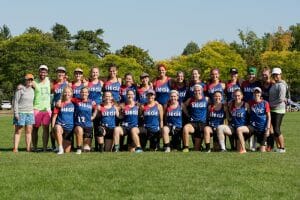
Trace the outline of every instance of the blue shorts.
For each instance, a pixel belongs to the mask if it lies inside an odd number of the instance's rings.
[[[31,125],[35,124],[34,114],[32,113],[19,113],[19,120],[17,120],[14,116],[13,123],[15,125],[20,126]]]

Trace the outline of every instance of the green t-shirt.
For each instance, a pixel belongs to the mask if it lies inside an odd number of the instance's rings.
[[[46,78],[44,82],[42,82],[38,79],[35,80],[35,84],[34,103],[34,109],[36,109],[42,111],[46,111],[51,109],[50,102],[50,93],[51,91],[49,78]]]

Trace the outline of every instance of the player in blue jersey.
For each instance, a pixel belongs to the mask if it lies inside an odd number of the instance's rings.
[[[97,139],[99,146],[99,150],[102,151],[103,145],[104,143],[104,151],[108,152],[112,151],[113,143],[113,137],[116,125],[116,118],[119,117],[119,109],[113,101],[113,97],[111,92],[106,91],[104,94],[103,98],[103,102],[102,104],[98,106],[98,111],[100,118],[100,123],[98,127],[99,131],[98,132]]]
[[[164,112],[165,120],[165,125],[162,130],[162,134],[164,146],[164,151],[166,152],[170,152],[171,150],[169,135],[170,136],[172,137],[172,148],[178,150],[180,149],[181,136],[182,132],[182,107],[180,103],[179,102],[179,93],[175,90],[171,90],[170,93],[170,99]]]
[[[206,94],[209,98],[210,102],[213,102],[214,100],[213,96],[216,91],[217,91],[221,92],[222,96],[224,96],[225,84],[220,81],[219,76],[220,76],[219,69],[215,68],[216,69],[212,69],[210,73],[210,79],[207,85],[206,84],[206,89],[204,89],[206,92]],[[222,99],[223,101],[223,98]]]
[[[145,73],[143,73],[140,75],[140,79],[141,83],[137,90],[137,100],[139,104],[143,104],[147,103],[147,93],[149,89],[153,89],[152,83],[150,82],[149,78],[149,74]]]
[[[192,68],[191,75],[191,79],[189,83],[189,86],[187,92],[185,101],[186,100],[194,96],[194,85],[198,84],[202,86],[203,90],[202,88],[202,95],[204,95],[205,84],[201,79],[201,74],[200,69],[196,68],[194,68],[193,70]]]
[[[120,136],[127,136],[127,141],[130,152],[131,151],[135,149],[136,152],[140,152],[142,151],[141,146],[139,140],[138,140],[137,144],[133,145],[132,142],[132,136],[138,137],[139,133],[140,132],[138,127],[139,125],[139,107],[136,102],[135,99],[135,92],[132,90],[127,90],[126,95],[126,102],[120,104],[120,110],[121,126],[116,127],[114,133],[114,151],[117,152],[120,150]]]
[[[195,150],[200,150],[201,142],[203,138],[204,130],[205,124],[206,126],[207,116],[208,98],[202,95],[203,93],[203,89],[201,85],[197,84],[195,85],[194,86],[194,97],[189,98],[183,105],[183,110],[185,114],[189,119],[190,122],[183,127],[183,142],[184,146],[183,148],[183,152],[189,152],[189,134],[193,134],[195,139]]]
[[[139,133],[142,148],[145,149],[148,139],[150,142],[150,150],[151,150],[155,151],[159,149],[160,131],[163,127],[163,110],[162,105],[155,101],[155,91],[153,90],[148,90],[147,96],[148,100],[149,101],[145,104],[140,106],[140,113],[143,117],[143,127],[140,128],[140,135]]]
[[[253,100],[253,88],[258,87],[260,87],[260,84],[256,77],[257,71],[258,70],[254,67],[249,67],[248,71],[247,80],[243,81],[241,86],[242,92],[243,90],[244,97],[243,101],[247,102],[247,103],[251,100]]]
[[[96,103],[88,99],[89,93],[89,91],[88,87],[85,87],[81,89],[81,99],[77,99],[73,98],[72,101],[74,103],[75,107],[75,111],[74,124],[75,126],[74,131],[76,136],[77,148],[77,154],[81,154],[82,150],[82,145],[84,145],[83,150],[86,151],[90,151],[91,149],[91,141],[93,137],[93,126],[92,122],[96,116],[97,114]]]
[[[179,103],[183,103],[186,99],[186,98],[188,87],[187,80],[186,82],[184,72],[180,71],[178,71],[176,77],[176,78],[172,83],[172,89],[177,91],[179,95],[179,100],[178,98]]]
[[[122,81],[122,79],[118,77],[117,76],[118,69],[116,65],[111,65],[108,70],[109,70],[109,75],[106,81],[104,82],[103,91],[108,91],[112,93],[113,99],[116,103],[119,103],[120,101],[120,89]]]
[[[73,98],[81,99],[80,92],[83,87],[87,86],[88,82],[83,78],[83,70],[80,68],[76,68],[74,71],[74,80],[70,83],[69,84],[70,87],[72,87],[73,93]]]
[[[122,103],[126,102],[127,92],[129,90],[133,91],[135,95],[135,98],[136,98],[137,88],[136,84],[134,82],[133,75],[130,73],[126,73],[124,77],[124,79],[125,83],[121,85],[120,90],[120,96],[121,98],[120,103]],[[135,100],[137,99],[135,99],[133,99]]]
[[[225,145],[225,135],[231,136],[238,139],[238,148],[240,153],[244,153],[246,152],[242,147],[241,149],[240,141],[245,141],[244,137],[248,138],[250,137],[249,130],[247,126],[248,124],[249,104],[243,101],[243,94],[241,90],[242,89],[237,89],[234,93],[234,100],[230,101],[228,104],[228,121],[229,126],[227,125],[222,125],[218,127],[218,137],[220,145],[221,151],[222,151],[226,150]],[[231,143],[231,148],[234,149],[236,145],[233,143]]]
[[[155,91],[156,95],[156,101],[164,107],[165,107],[169,99],[171,89],[172,85],[172,79],[166,75],[167,69],[166,65],[164,64],[159,64],[158,67],[159,75],[153,82],[153,87]]]
[[[250,132],[250,134],[252,134],[256,137],[257,141],[260,145],[260,151],[265,153],[266,149],[266,142],[267,138],[269,135],[271,125],[271,121],[270,108],[269,103],[261,98],[262,91],[261,88],[257,87],[253,89],[254,96],[254,100],[253,100],[249,102],[250,110],[250,123],[248,127]]]
[[[70,152],[71,148],[71,141],[73,136],[74,120],[74,105],[71,101],[71,100],[73,93],[71,87],[65,87],[62,93],[60,107],[55,107],[53,113],[52,121],[51,126],[52,124],[52,129],[56,137],[58,146],[58,153],[56,154],[62,154],[65,152]]]
[[[241,84],[238,78],[238,69],[236,68],[232,68],[231,67],[230,72],[231,79],[226,83],[225,88],[225,93],[227,102],[229,102],[234,99],[234,91],[238,89],[240,89],[241,85]]]
[[[215,91],[213,95],[214,100],[213,103],[208,106],[208,115],[207,126],[205,126],[204,131],[205,150],[206,152],[210,152],[210,137],[213,137],[214,149],[215,150],[219,150],[219,143],[217,134],[219,126],[223,125],[226,117],[227,108],[225,104],[223,103],[222,102],[223,98],[223,94],[219,91]]]

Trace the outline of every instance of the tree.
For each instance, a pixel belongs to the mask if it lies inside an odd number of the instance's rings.
[[[291,50],[295,50],[300,51],[300,23],[295,24],[297,25],[293,25],[289,27],[290,32],[291,30],[291,35],[293,39],[291,46]]]
[[[292,41],[293,41],[292,35],[290,31],[284,31],[282,27],[278,27],[278,31],[272,34],[269,33],[264,35],[266,36],[262,39],[266,42],[264,42],[266,46],[265,45],[265,50],[268,51],[285,51],[289,50],[292,45]]]
[[[25,33],[34,34],[43,34],[43,31],[42,30],[35,27],[29,27],[29,29],[28,27],[24,33],[27,34]]]
[[[197,43],[196,43],[192,41],[191,42],[190,41],[184,49],[182,55],[188,55],[192,54],[197,53],[201,50],[200,49]]]
[[[127,58],[134,58],[136,61],[138,63],[146,68],[148,67],[152,67],[154,65],[154,61],[153,60],[148,53],[148,51],[142,50],[144,49],[138,47],[134,45],[127,45],[123,47],[122,48],[122,49],[116,51],[116,55]]]
[[[75,40],[73,48],[75,50],[88,50],[89,52],[94,54],[100,57],[104,57],[105,55],[109,54],[109,48],[110,46],[107,42],[106,44],[102,38],[101,38],[104,32],[102,29],[97,29],[96,31],[88,30],[90,31],[81,30],[75,35],[73,37]]]
[[[241,43],[238,43],[235,41],[230,44],[231,47],[239,53],[246,62],[248,66],[252,65],[256,66],[260,66],[260,54],[264,51],[263,40],[257,37],[255,33],[252,31],[248,31],[245,33],[241,30],[239,30],[239,34],[238,34],[241,41]]]
[[[57,23],[52,27],[51,31],[52,29],[52,35],[53,37],[56,41],[61,42],[66,44],[66,47],[70,47],[71,45],[70,38],[71,40],[71,35],[66,27],[63,25]]]
[[[0,41],[2,40],[6,40],[12,37],[11,34],[10,30],[7,25],[2,25],[4,26],[0,27]]]

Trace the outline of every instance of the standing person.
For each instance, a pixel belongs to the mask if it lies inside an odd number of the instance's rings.
[[[191,81],[190,81],[186,97],[186,99],[193,97],[195,93],[194,92],[194,87],[196,84],[201,85],[202,89],[202,94],[204,97],[204,91],[205,93],[204,89],[206,88],[205,84],[201,79],[201,74],[200,69],[196,68],[194,68],[193,70],[192,68],[191,75]]]
[[[34,91],[32,87],[34,76],[31,74],[26,74],[25,78],[26,82],[25,81],[25,86],[20,88],[15,92],[13,108],[14,112],[14,116],[13,123],[15,125],[14,142],[13,152],[18,152],[18,147],[23,127],[25,126],[25,135],[26,151],[29,152],[31,151],[31,140],[32,126],[35,122],[34,121],[33,107]]]
[[[172,83],[173,85],[172,84],[172,89],[178,91],[179,97],[179,103],[183,103],[186,99],[187,92],[188,88],[187,81],[186,83],[184,72],[180,71],[177,72],[176,80]]]
[[[248,103],[249,101],[254,99],[253,94],[253,89],[256,87],[260,87],[260,84],[256,77],[257,71],[256,67],[254,67],[252,66],[248,68],[248,71],[247,80],[243,81],[241,87],[244,95],[244,99],[243,100]]]
[[[118,69],[116,65],[111,65],[108,69],[109,71],[109,75],[107,79],[104,83],[103,90],[104,92],[108,91],[112,93],[113,99],[115,103],[119,103],[120,101],[120,88],[122,83],[122,79],[118,77],[117,78]]]
[[[149,79],[149,74],[145,73],[143,73],[140,75],[140,79],[141,83],[138,89],[137,90],[137,99],[138,103],[143,104],[147,103],[147,93],[149,89],[153,89],[152,85]]]
[[[87,86],[88,84],[88,82],[84,81],[83,74],[83,70],[80,68],[76,68],[74,71],[74,79],[71,83],[70,86],[72,87],[73,93],[73,98],[81,99],[80,92],[82,88]]]
[[[139,106],[137,104],[135,100],[135,93],[134,91],[129,89],[126,93],[126,102],[120,104],[120,110],[121,126],[116,127],[115,129],[113,139],[114,137],[114,149],[117,153],[120,149],[120,136],[127,136],[127,142],[130,148],[131,146],[132,148],[132,135],[138,135],[140,131],[138,127],[139,123],[138,118],[139,118],[138,114],[139,110]],[[135,151],[137,152],[141,152],[142,150],[140,144],[138,143],[135,147]]]
[[[57,79],[51,83],[51,94],[53,94],[53,97],[51,105],[51,109],[53,113],[53,111],[57,102],[57,101],[61,99],[62,92],[64,88],[68,86],[68,83],[66,79],[66,71],[65,67],[59,66],[61,67],[57,67],[56,71],[57,75]],[[52,149],[54,150],[56,149],[55,140],[55,135],[51,129],[51,134],[50,134]]]
[[[283,153],[287,152],[286,151],[285,147],[284,138],[281,132],[281,125],[284,115],[286,111],[286,98],[287,86],[286,82],[282,79],[282,72],[280,68],[273,68],[272,71],[272,76],[275,82],[271,87],[269,93],[269,100],[271,111],[271,121],[274,132],[275,140],[277,144],[277,148],[276,152]]]
[[[218,136],[218,131],[220,126],[224,124],[226,116],[227,108],[223,102],[222,104],[223,96],[223,95],[221,91],[215,91],[213,95],[214,101],[208,107],[208,124],[204,129],[204,133],[205,147],[206,147],[205,151],[209,153],[211,151],[210,146],[210,138],[213,137],[214,149],[216,150],[220,150],[216,147],[219,145]],[[221,149],[222,152],[225,149]]]
[[[261,96],[262,92],[261,88],[257,87],[253,89],[254,93],[254,100],[249,101],[250,111],[250,123],[248,127],[251,135],[254,135],[257,139],[257,141],[260,145],[260,152],[265,152],[266,150],[266,144],[267,138],[269,135],[271,123],[270,109],[269,104],[266,100],[263,100]]]
[[[165,152],[170,152],[171,150],[169,135],[170,136],[172,137],[172,148],[177,150],[180,149],[180,145],[182,132],[182,107],[180,103],[179,102],[179,95],[178,91],[174,90],[170,90],[170,99],[165,110],[165,119],[166,125],[163,127],[162,132],[164,147]]]
[[[159,73],[159,75],[153,82],[153,87],[155,91],[156,95],[156,101],[164,107],[165,107],[169,99],[170,92],[172,85],[171,78],[166,75],[167,69],[166,65],[162,64],[159,64],[157,68]]]
[[[241,88],[240,84],[241,85],[239,80],[238,77],[238,69],[236,68],[232,68],[230,69],[230,73],[231,79],[226,83],[225,88],[225,92],[227,100],[227,103],[234,99],[234,91]]]
[[[197,84],[195,85],[194,86],[194,96],[188,99],[183,105],[183,110],[185,114],[189,119],[189,123],[184,126],[183,129],[183,142],[184,146],[183,148],[183,152],[189,152],[189,134],[193,134],[194,135],[195,143],[195,150],[199,151],[202,141],[204,134],[204,128],[206,124],[207,120],[207,116],[208,98],[204,96],[203,95],[203,89],[201,85]]]
[[[116,118],[119,117],[119,109],[114,103],[112,93],[108,91],[107,90],[104,94],[103,103],[99,105],[97,109],[99,113],[100,119],[100,123],[98,126],[99,132],[98,130],[97,140],[99,147],[100,152],[104,151],[103,150],[103,143],[104,145],[104,150],[109,152],[112,151],[113,143],[113,138],[115,130],[116,124]]]
[[[214,101],[214,97],[213,97],[215,92],[218,91],[222,94],[222,101],[223,99],[225,87],[225,84],[220,81],[219,76],[220,76],[219,69],[215,68],[216,69],[212,69],[210,73],[210,80],[206,87],[205,92],[206,90],[207,95],[209,98],[210,102],[212,102]]]
[[[74,120],[74,132],[76,136],[77,148],[77,154],[81,154],[82,150],[82,145],[84,145],[83,150],[86,151],[90,151],[91,147],[91,141],[93,137],[93,126],[92,122],[96,116],[97,114],[96,104],[88,98],[89,94],[89,90],[88,87],[83,87],[81,90],[81,99],[77,99],[73,98],[72,101],[73,102],[75,107]]]
[[[121,85],[120,90],[120,96],[121,98],[120,103],[125,103],[127,99],[126,100],[127,96],[127,91],[130,90],[134,92],[134,96],[136,99],[137,88],[136,84],[134,82],[133,75],[130,73],[126,73],[124,77],[125,83]],[[135,98],[134,100],[136,100]]]
[[[163,110],[162,105],[161,105],[156,101],[155,100],[155,91],[153,90],[148,90],[147,96],[148,100],[146,104],[140,106],[140,113],[143,117],[143,127],[140,128],[140,131],[141,145],[143,149],[145,149],[148,139],[150,142],[150,150],[155,151],[159,150],[160,131],[163,127]]]
[[[99,68],[97,67],[92,67],[90,73],[90,79],[88,83],[89,93],[89,99],[94,102],[95,102],[97,106],[101,104],[102,102],[102,93],[103,83],[100,79],[99,81]],[[93,131],[95,139],[94,143],[95,147],[95,151],[98,151],[98,143],[96,140],[96,135],[100,134],[97,132],[99,131],[98,126],[100,121],[100,117],[98,114],[95,119],[93,121]]]
[[[34,92],[34,104],[33,102],[34,107],[35,125],[34,125],[32,133],[32,138],[33,150],[35,151],[37,150],[38,138],[38,131],[40,126],[42,125],[43,129],[43,151],[47,151],[49,136],[49,127],[51,120],[51,114],[50,93],[51,89],[50,82],[49,78],[47,77],[48,73],[48,67],[45,65],[41,65],[39,68],[39,76],[38,78],[34,80],[33,84]]]
[[[71,101],[73,94],[72,88],[68,86],[63,89],[61,98],[60,99],[60,107],[55,107],[53,111],[52,122],[52,129],[57,141],[58,147],[58,153],[56,154],[64,154],[64,151],[65,152],[69,153],[71,149],[71,142],[73,137],[74,119],[74,105]]]

